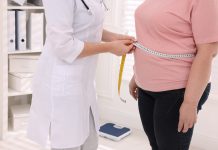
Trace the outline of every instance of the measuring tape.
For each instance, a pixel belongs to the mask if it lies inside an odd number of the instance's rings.
[[[136,41],[133,45],[149,54],[162,58],[173,59],[187,58],[191,58],[195,57],[195,54],[167,54],[159,52],[155,50],[151,50],[151,49],[145,47],[139,43],[137,42]],[[124,101],[122,102],[126,103],[126,100],[122,99],[120,95],[120,93],[122,81],[124,67],[125,65],[126,55],[123,55],[121,60],[120,67],[119,75],[118,84],[118,93],[120,97],[121,101]]]
[[[125,104],[126,102],[126,100],[122,99],[120,95],[121,86],[123,74],[124,66],[125,65],[126,55],[123,55],[121,61],[119,74],[118,85],[118,92],[121,102],[122,100]]]
[[[152,55],[162,58],[173,59],[188,58],[192,58],[196,55],[194,54],[167,54],[159,52],[158,51],[149,49],[150,48],[145,48],[144,46],[137,42],[135,42],[134,45],[135,46],[140,49]]]

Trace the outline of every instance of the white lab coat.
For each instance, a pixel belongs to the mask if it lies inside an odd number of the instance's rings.
[[[51,147],[56,148],[67,148],[78,147],[84,143],[89,134],[89,119],[90,107],[94,117],[94,119],[97,132],[99,130],[95,86],[94,82],[97,60],[97,56],[91,56],[81,59],[77,59],[78,56],[84,48],[84,42],[101,42],[102,37],[104,14],[105,9],[100,2],[102,0],[85,0],[90,8],[92,15],[90,15],[81,0],[43,0],[47,23],[47,29],[46,27],[47,37],[46,41],[33,82],[33,94],[28,131],[28,137],[33,140],[42,145],[46,145],[49,134],[50,136]]]

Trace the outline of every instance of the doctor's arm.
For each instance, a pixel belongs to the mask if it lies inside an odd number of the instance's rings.
[[[180,109],[180,115],[178,129],[179,132],[187,132],[190,127],[191,129],[196,122],[197,120],[197,109],[199,101],[209,81],[211,73],[213,58],[217,55],[218,49],[218,43],[212,43],[210,44],[205,44],[197,45],[197,49],[198,49],[196,57],[192,65],[191,70],[186,88],[184,99],[183,103]]]
[[[82,58],[85,57],[102,53],[111,53],[118,56],[121,56],[127,53],[133,49],[133,41],[131,40],[117,40],[117,41],[101,43],[84,43],[84,47],[82,51],[78,57],[78,58]]]
[[[130,40],[135,41],[135,38],[134,37],[122,34],[114,33],[107,30],[103,30],[102,39],[102,41],[109,42],[119,40]]]
[[[114,33],[106,30],[103,30],[102,37],[102,41],[106,42],[104,43],[85,43],[84,49],[83,50],[79,56],[79,58],[88,56],[100,53],[104,53],[108,52],[114,54],[118,56],[121,56],[127,53],[133,49],[133,45],[132,44],[134,40],[135,42],[135,38],[131,36]]]

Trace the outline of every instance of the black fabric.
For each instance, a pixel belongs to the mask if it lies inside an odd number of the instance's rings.
[[[181,89],[161,92],[152,92],[139,89],[138,102],[139,110],[142,123],[144,130],[147,135],[148,139],[149,139],[152,150],[188,150],[189,148],[193,133],[193,128],[186,133],[179,133],[178,130],[179,114],[179,110],[184,98],[185,89]],[[202,105],[205,103],[208,98],[210,91],[211,87],[211,83],[209,83],[206,88],[199,102],[198,111],[202,109]]]

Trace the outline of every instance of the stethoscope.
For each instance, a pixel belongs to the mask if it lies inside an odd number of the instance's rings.
[[[86,4],[85,0],[81,0],[83,4],[86,8],[88,11],[91,16],[92,14],[92,13],[89,6]],[[106,11],[109,11],[109,9],[106,4],[104,0],[101,0],[100,3],[103,4],[104,7]]]

